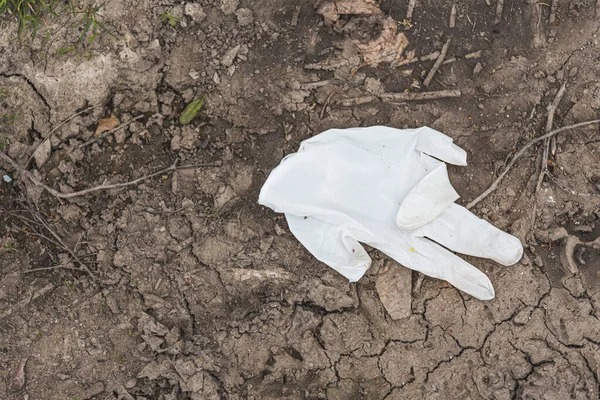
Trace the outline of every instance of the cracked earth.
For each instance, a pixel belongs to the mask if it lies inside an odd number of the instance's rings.
[[[114,33],[60,55],[80,34],[74,21],[47,18],[45,29],[53,35],[15,41],[16,22],[0,18],[0,143],[6,153],[57,190],[69,192],[108,182],[125,182],[167,167],[174,162],[211,166],[178,170],[129,187],[60,201],[46,193],[24,193],[12,165],[0,162],[0,172],[15,179],[0,185],[0,398],[5,399],[562,399],[597,399],[600,395],[600,133],[597,126],[559,135],[552,149],[552,171],[560,185],[546,179],[536,193],[542,151],[530,150],[513,168],[497,190],[471,211],[521,239],[526,256],[515,266],[503,267],[487,260],[465,257],[489,276],[497,292],[494,301],[478,301],[443,282],[428,278],[413,292],[410,317],[393,321],[383,306],[375,283],[387,257],[369,248],[374,265],[358,283],[351,283],[312,257],[289,232],[284,217],[256,204],[258,193],[269,172],[304,139],[330,128],[381,124],[399,128],[429,126],[447,134],[468,152],[469,167],[450,167],[451,180],[465,205],[486,189],[504,167],[509,156],[544,130],[547,108],[564,82],[567,90],[556,111],[555,128],[600,116],[600,20],[595,15],[595,1],[573,0],[559,3],[556,23],[548,24],[549,8],[539,2],[505,2],[501,22],[494,25],[495,3],[457,1],[456,28],[447,27],[452,1],[418,1],[407,37],[418,58],[439,50],[451,34],[453,62],[442,66],[427,90],[461,89],[459,98],[400,103],[374,102],[346,106],[343,100],[387,92],[422,91],[421,83],[434,61],[419,61],[401,68],[362,66],[359,52],[322,20],[312,1],[258,0],[207,0],[174,3],[145,0],[107,0],[99,14]],[[78,147],[94,136],[99,120],[113,114],[128,126],[90,146]],[[32,215],[27,200],[95,275],[90,276]],[[206,93],[204,110],[189,126],[177,122],[186,104]],[[380,9],[400,22],[406,13],[406,0],[381,0]],[[40,168],[29,157],[46,138],[52,153]],[[25,386],[14,388],[13,378],[25,358]],[[167,13],[177,18],[173,27],[161,17]],[[463,57],[481,50],[478,58]]]

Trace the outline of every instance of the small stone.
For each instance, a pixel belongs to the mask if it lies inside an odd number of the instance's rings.
[[[214,83],[218,85],[221,81],[220,77],[216,71],[213,76],[213,79]]]
[[[554,83],[556,82],[556,78],[553,76],[552,75],[548,75],[546,78],[546,80],[550,83]]]
[[[220,62],[223,66],[228,67],[232,66],[239,51],[241,47],[242,46],[238,45],[227,50],[221,59]]]
[[[220,8],[222,12],[226,15],[228,15],[233,14],[236,10],[239,4],[239,0],[221,0],[221,4]]]
[[[92,398],[104,392],[105,388],[103,383],[101,382],[97,382],[91,387],[86,390],[82,397],[82,398],[87,399]]]
[[[569,77],[575,77],[577,75],[578,71],[578,67],[573,67],[569,72]]]
[[[478,74],[482,71],[483,67],[482,64],[478,62],[475,66],[473,70],[473,72],[476,76]]]
[[[253,14],[251,10],[247,8],[239,8],[235,13],[238,21],[238,25],[244,27],[242,26],[247,26],[253,23]]]
[[[532,307],[527,307],[525,308],[519,312],[517,314],[514,318],[514,323],[518,325],[524,325],[528,323],[532,311]]]
[[[189,76],[194,80],[195,80],[199,79],[200,75],[195,69],[191,69],[188,73]]]
[[[544,266],[543,261],[540,255],[536,255],[533,262],[534,262],[535,265],[540,268]]]
[[[189,17],[191,18],[194,23],[198,23],[202,21],[206,16],[201,5],[196,3],[186,3],[184,10],[184,14]]]
[[[561,80],[564,78],[564,70],[562,69],[560,70],[556,73],[556,79],[560,81]]]
[[[234,190],[229,185],[225,185],[219,189],[219,192],[216,197],[214,201],[214,204],[216,208],[220,208],[222,207],[236,196],[236,194]]]
[[[127,389],[131,389],[135,387],[137,383],[137,379],[135,378],[130,378],[125,384],[125,388]]]
[[[121,129],[114,133],[115,139],[118,144],[122,144],[125,142],[126,138],[126,134],[125,130]]]

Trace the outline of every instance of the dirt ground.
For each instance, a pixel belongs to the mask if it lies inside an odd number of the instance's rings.
[[[313,257],[292,237],[282,216],[256,204],[259,190],[271,170],[304,139],[333,127],[384,125],[400,128],[430,126],[452,137],[468,154],[469,167],[450,167],[451,179],[464,205],[482,193],[502,170],[511,154],[545,131],[548,106],[564,82],[567,89],[555,112],[554,128],[600,117],[600,17],[595,0],[561,0],[553,23],[549,24],[550,7],[545,2],[506,0],[499,23],[495,23],[496,2],[456,0],[456,28],[448,27],[452,0],[418,0],[410,26],[405,19],[407,0],[382,0],[379,7],[399,23],[417,57],[439,51],[448,37],[453,37],[447,56],[457,60],[442,66],[427,89],[421,83],[435,61],[420,61],[401,67],[361,65],[361,56],[346,36],[324,23],[311,0],[206,0],[196,1],[107,0],[97,14],[115,37],[101,31],[93,43],[78,43],[83,27],[69,15],[49,16],[36,39],[16,40],[16,21],[0,18],[0,142],[2,150],[52,188],[66,193],[102,184],[129,181],[168,167],[174,162],[209,165],[167,172],[132,186],[60,200],[46,192],[24,192],[21,177],[9,163],[0,160],[0,173],[14,180],[0,183],[0,399],[553,399],[599,399],[600,388],[600,130],[597,125],[562,133],[551,147],[549,168],[558,183],[546,178],[536,193],[542,153],[539,145],[525,154],[512,168],[499,188],[471,211],[523,240],[526,256],[515,266],[502,267],[489,260],[466,258],[489,276],[497,292],[494,301],[477,301],[444,282],[428,278],[413,294],[411,317],[392,321],[380,301],[375,282],[387,257],[372,249],[373,267],[359,282],[352,284]],[[382,92],[461,89],[460,98],[399,103],[379,101],[345,107],[343,100]],[[113,114],[128,126],[91,145],[79,146],[94,136],[99,120]],[[191,124],[182,127],[177,119],[187,103],[206,93],[204,110]],[[51,154],[41,168],[29,158],[41,143],[50,143]],[[13,382],[24,359],[24,386]],[[481,50],[475,59],[463,56]]]

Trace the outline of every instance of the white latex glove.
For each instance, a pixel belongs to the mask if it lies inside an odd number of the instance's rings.
[[[303,142],[298,152],[287,156],[269,176],[260,193],[259,203],[285,214],[291,231],[302,244],[318,259],[333,268],[352,281],[359,280],[371,264],[370,257],[358,242],[362,242],[380,250],[403,265],[432,277],[445,280],[474,297],[484,300],[494,298],[494,289],[487,276],[471,265],[436,243],[454,251],[475,256],[490,258],[504,265],[511,265],[520,260],[523,250],[519,240],[477,217],[462,207],[453,203],[459,196],[450,184],[445,164],[440,160],[459,165],[466,165],[466,153],[452,143],[452,139],[428,127],[406,130],[377,126],[376,127],[326,131]]]

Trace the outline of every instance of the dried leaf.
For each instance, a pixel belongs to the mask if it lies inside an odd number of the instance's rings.
[[[120,125],[120,122],[118,118],[113,114],[108,118],[100,119],[98,121],[98,126],[95,133],[96,136],[100,136],[104,132],[112,130],[116,128]]]
[[[354,41],[354,42],[363,55],[365,62],[372,66],[376,66],[381,63],[390,63],[392,67],[404,65],[410,62],[414,56],[414,51],[408,52],[405,58],[403,54],[409,42],[404,33],[397,33],[397,25],[393,18],[389,17],[381,20],[382,29],[381,34],[376,39],[366,42]]]

